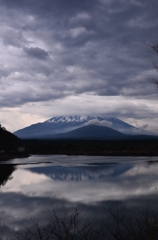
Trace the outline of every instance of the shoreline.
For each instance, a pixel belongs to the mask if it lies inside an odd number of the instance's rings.
[[[78,156],[76,155],[95,156],[158,156],[158,140],[139,140],[135,141],[131,140],[127,141],[123,141],[114,140],[116,141],[92,140],[23,140],[26,146],[29,150],[29,154],[47,155],[52,154],[65,155],[72,156],[70,155]]]
[[[5,161],[17,158],[26,158],[30,156],[30,154],[26,153],[17,153],[19,154],[15,153],[16,154],[10,153],[2,153],[4,154],[0,154],[0,162],[3,161]]]
[[[0,161],[6,161],[11,159],[20,158],[26,158],[30,156],[35,154],[42,155],[53,155],[82,156],[116,156],[123,157],[128,156],[135,157],[139,156],[158,157],[158,140],[142,140],[132,141],[134,140],[126,141],[117,141],[89,140],[23,140],[24,145],[26,146],[27,152],[5,152],[0,154]]]

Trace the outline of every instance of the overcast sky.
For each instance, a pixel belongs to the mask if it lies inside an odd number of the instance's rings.
[[[14,131],[34,123],[43,121],[57,115],[82,114],[105,114],[119,118],[137,127],[158,132],[158,89],[146,81],[149,76],[153,76],[155,73],[152,67],[152,62],[158,60],[144,43],[158,42],[158,0],[151,0],[40,0],[0,0],[0,118],[1,124],[10,131]]]

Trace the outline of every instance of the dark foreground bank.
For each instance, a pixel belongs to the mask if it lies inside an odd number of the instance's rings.
[[[0,162],[3,161],[12,159],[17,158],[25,158],[30,156],[30,154],[28,152],[28,151],[21,152],[23,153],[17,151],[13,152],[6,151],[1,153],[0,154]]]
[[[22,140],[29,151],[29,154],[58,154],[75,155],[106,156],[158,156],[158,140],[124,140],[120,141],[120,140],[115,141],[95,140]]]

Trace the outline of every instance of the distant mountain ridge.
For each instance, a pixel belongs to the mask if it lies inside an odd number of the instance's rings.
[[[108,117],[105,115],[90,115],[86,116],[78,115],[74,115],[72,116],[59,116],[48,119],[48,120],[41,123],[34,124],[32,125],[14,132],[15,135],[23,139],[48,138],[53,138],[58,134],[64,134],[82,127],[92,125],[103,127],[107,127],[120,132],[121,133],[134,135],[145,134],[145,131],[139,129],[119,119],[112,117]]]

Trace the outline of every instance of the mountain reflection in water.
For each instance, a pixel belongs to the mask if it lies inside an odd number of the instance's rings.
[[[53,208],[56,212],[61,214],[65,212],[69,213],[73,212],[75,208],[81,209],[86,208],[83,212],[83,217],[87,217],[95,220],[99,223],[105,215],[104,208],[108,202],[113,208],[117,202],[121,212],[128,214],[138,213],[142,208],[146,208],[148,204],[155,210],[158,210],[158,206],[157,202],[158,196],[158,177],[157,179],[158,166],[156,157],[137,158],[115,157],[88,157],[83,156],[83,161],[81,156],[77,157],[59,156],[32,156],[31,158],[23,160],[22,159],[9,161],[4,165],[0,164],[0,182],[1,186],[0,195],[0,237],[6,236],[12,239],[14,231],[22,231],[27,227],[32,225],[31,218],[41,224],[47,224],[49,219],[47,210]],[[20,161],[20,165],[18,165],[18,161]]]

